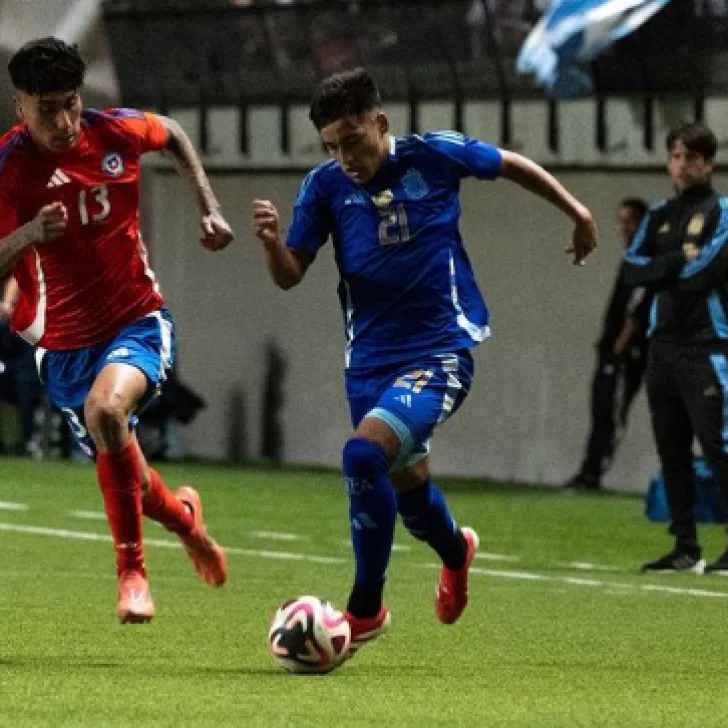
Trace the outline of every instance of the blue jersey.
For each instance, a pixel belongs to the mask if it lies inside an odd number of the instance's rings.
[[[419,136],[391,137],[388,158],[370,182],[360,186],[348,178],[335,160],[324,163],[312,170],[303,181],[297,197],[287,243],[290,248],[304,250],[314,255],[331,238],[340,275],[339,293],[346,332],[346,368],[356,370],[411,361],[427,355],[457,351],[474,346],[489,335],[487,307],[479,291],[458,227],[461,210],[459,192],[461,178],[470,177],[493,180],[499,176],[502,158],[498,149],[455,132],[434,132]]]

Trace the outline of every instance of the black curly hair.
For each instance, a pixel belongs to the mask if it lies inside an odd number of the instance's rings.
[[[319,84],[310,107],[310,118],[317,130],[320,131],[326,126],[347,116],[360,117],[369,111],[381,107],[381,98],[375,81],[366,69],[361,67],[335,74],[326,78]]]
[[[31,41],[22,46],[11,58],[8,65],[8,70],[15,89],[33,95],[76,90],[83,85],[86,65],[79,53],[76,45],[72,46],[57,38],[47,37]]]

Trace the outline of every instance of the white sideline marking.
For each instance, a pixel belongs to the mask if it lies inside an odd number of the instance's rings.
[[[544,575],[527,572],[484,569],[472,566],[468,572],[490,576],[497,576],[503,578],[522,580],[539,581],[546,581],[551,580],[551,577]],[[441,566],[432,564],[432,566]]]
[[[557,582],[576,586],[597,587],[604,587],[606,593],[612,594],[638,591],[710,598],[728,598],[728,593],[694,588],[688,588],[651,584],[632,584],[607,582],[595,579],[548,575],[522,571],[511,571],[471,567],[470,573],[494,577],[526,581]],[[110,535],[97,533],[0,522],[0,531],[20,533],[86,541],[112,542]],[[348,562],[346,558],[231,547],[224,547],[227,553],[259,558],[294,561],[306,561],[325,564],[339,564]],[[182,544],[178,541],[152,538],[144,538],[145,545],[176,549],[182,548]],[[12,510],[24,510],[29,507],[24,504],[12,504],[20,507]],[[427,568],[440,568],[441,564],[423,564]]]
[[[301,540],[303,537],[297,534],[288,533],[271,531],[254,531],[250,533],[255,538],[286,541],[290,541]]]
[[[30,507],[28,504],[13,502],[4,501],[0,501],[0,510],[15,511],[26,511],[30,509]]]
[[[520,557],[513,555],[508,555],[485,552],[476,552],[475,557],[477,559],[481,559],[490,561],[503,562],[516,562],[520,561]]]
[[[728,597],[728,594],[718,592],[714,592],[700,589],[685,589],[655,585],[644,585],[642,588],[646,591],[651,591],[682,594],[689,594],[694,596],[713,597]]]
[[[68,514],[76,518],[90,520],[106,520],[106,514],[103,512],[83,510],[69,510]]]
[[[504,578],[537,581],[549,581],[581,586],[604,587],[609,590],[616,589],[632,590],[636,589],[648,592],[653,592],[714,598],[728,598],[728,593],[711,591],[701,589],[673,587],[649,584],[627,584],[606,582],[594,579],[581,579],[573,577],[560,577],[526,572],[506,571],[476,568],[471,568],[469,572],[488,576]],[[438,564],[427,564],[428,567],[439,568]]]
[[[620,571],[619,567],[613,566],[602,565],[586,562],[581,562],[575,561],[573,562],[557,562],[556,566],[578,570],[595,571]]]
[[[728,598],[728,593],[711,591],[700,589],[674,587],[649,584],[630,584],[606,582],[594,579],[583,579],[572,577],[558,577],[528,572],[495,570],[472,567],[470,573],[479,574],[494,577],[531,581],[544,581],[559,582],[579,586],[606,587],[609,592],[613,590],[623,590],[627,591],[640,590],[647,592],[653,592],[714,598]],[[430,568],[440,568],[440,564],[426,564]]]
[[[605,584],[600,581],[592,579],[585,579],[573,577],[567,577],[563,580],[567,583],[575,585],[588,586],[602,586]]]
[[[0,522],[0,531],[49,536],[61,538],[92,541],[112,542],[111,537],[106,534],[33,526],[19,525]],[[315,563],[332,564],[344,563],[348,560],[338,557],[320,556],[304,554],[247,549],[232,547],[224,547],[227,553],[267,559],[311,561]],[[181,542],[152,538],[144,538],[144,544],[158,547],[178,549],[182,547]]]

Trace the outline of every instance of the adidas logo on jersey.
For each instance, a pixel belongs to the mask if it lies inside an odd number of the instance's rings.
[[[107,360],[121,358],[128,358],[131,354],[128,348],[122,347],[114,350],[109,354],[108,354],[106,358]]]
[[[403,404],[408,407],[411,407],[412,400],[412,396],[410,394],[407,394],[394,397],[394,400]]]
[[[70,178],[59,168],[56,168],[46,186],[48,188],[59,187],[63,185],[71,182]]]

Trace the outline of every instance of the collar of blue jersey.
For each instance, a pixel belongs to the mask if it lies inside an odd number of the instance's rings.
[[[709,196],[715,194],[714,190],[710,182],[699,184],[687,188],[680,192],[679,197],[682,199],[697,199]]]
[[[389,166],[397,163],[396,146],[396,138],[393,134],[389,134],[389,151],[387,157],[371,179],[366,183],[361,186],[370,193],[390,184],[390,182],[387,178],[387,173]]]
[[[389,133],[389,152],[388,157],[390,161],[396,161],[396,135]]]

